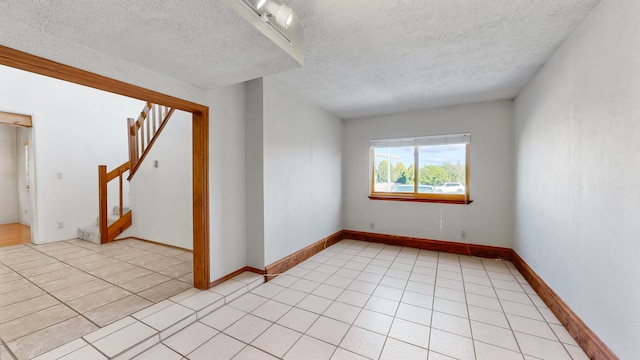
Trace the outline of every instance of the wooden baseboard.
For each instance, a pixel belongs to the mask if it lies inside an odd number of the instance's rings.
[[[244,267],[224,276],[216,280],[215,280],[209,284],[209,288],[211,288],[232,278],[242,273],[247,271],[262,275],[264,275],[264,271],[259,269],[247,266]]]
[[[343,230],[343,239],[349,239],[380,243],[391,245],[404,246],[428,250],[490,258],[501,258],[507,260],[511,258],[512,249],[508,248],[444,241],[384,234],[347,230]]]
[[[580,346],[590,359],[599,360],[614,360],[618,358],[580,318],[531,268],[513,249],[510,260],[536,292]]]
[[[344,239],[357,240],[417,248],[421,249],[490,258],[499,258],[511,261],[525,278],[540,297],[590,358],[596,360],[615,360],[619,359],[579,317],[528,265],[514,250],[509,248],[444,241],[365,232],[350,230],[342,230],[334,234],[267,266],[264,273],[267,281],[284,272],[326,248]]]
[[[343,231],[339,231],[308,246],[288,256],[265,267],[265,272],[266,280],[268,281],[274,278],[279,274],[284,272],[300,263],[319,252],[343,239]]]

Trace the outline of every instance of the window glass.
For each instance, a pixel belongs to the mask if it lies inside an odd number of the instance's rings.
[[[371,181],[372,185],[371,196],[379,195],[390,198],[396,197],[404,199],[410,198],[460,201],[469,199],[468,187],[470,134],[457,134],[428,137],[381,140],[375,140],[371,142]]]

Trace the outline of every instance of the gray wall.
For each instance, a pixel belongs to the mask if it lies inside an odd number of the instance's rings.
[[[512,238],[512,196],[513,188],[512,133],[511,129],[512,107],[511,100],[447,107],[345,121],[344,179],[344,219],[346,229],[450,241],[466,242],[495,246],[510,247]],[[378,201],[368,199],[370,178],[369,167],[369,140],[374,139],[396,138],[461,133],[471,132],[470,159],[470,197],[473,203],[469,205],[461,205],[418,202]],[[466,231],[467,239],[462,239],[462,231]]]
[[[19,221],[18,192],[17,154],[16,151],[16,127],[7,125],[0,124],[0,224],[15,223]]]
[[[621,359],[640,359],[640,261],[639,220],[640,208],[640,166],[640,51],[640,3],[636,0],[604,0],[519,95],[515,103],[516,187],[515,199],[516,217],[514,249]]]

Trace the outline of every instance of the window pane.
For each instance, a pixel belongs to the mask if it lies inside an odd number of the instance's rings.
[[[410,193],[414,193],[414,147],[373,147],[374,157],[374,167],[373,171],[374,181],[374,192],[389,192]]]
[[[464,193],[466,184],[466,144],[453,144],[450,145],[420,146],[418,150],[418,163],[419,171],[418,178],[419,184],[418,193]]]

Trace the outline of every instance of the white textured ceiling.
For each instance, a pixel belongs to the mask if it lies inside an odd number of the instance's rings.
[[[68,0],[50,1],[0,0],[0,23],[3,18],[108,55],[204,89],[235,83],[262,76],[269,76],[283,86],[290,88],[325,109],[343,118],[351,118],[444,105],[513,98],[517,93],[601,0],[281,0],[294,8],[305,29],[305,64],[302,68],[289,56],[236,13],[222,0],[102,0]],[[6,45],[20,49],[20,42],[12,38]]]

